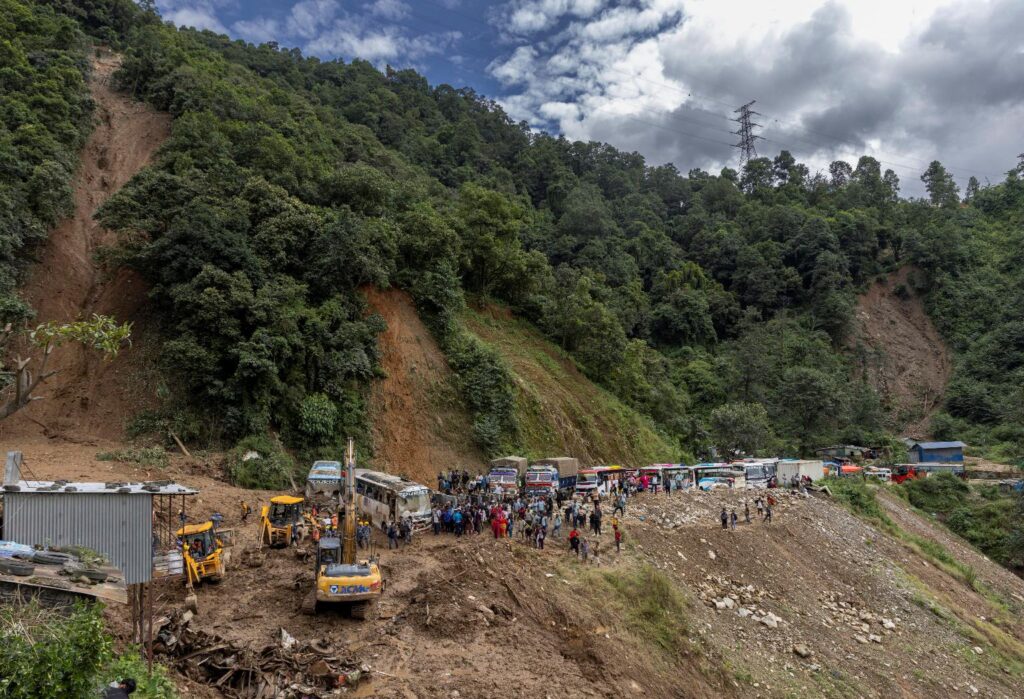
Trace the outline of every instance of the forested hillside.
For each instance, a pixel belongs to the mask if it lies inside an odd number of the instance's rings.
[[[101,223],[122,233],[122,245],[109,257],[140,271],[150,283],[162,331],[163,406],[134,420],[135,432],[170,424],[185,439],[231,442],[274,429],[287,445],[311,454],[333,448],[346,433],[370,441],[365,404],[370,381],[380,373],[377,340],[383,323],[367,309],[361,286],[408,289],[448,357],[473,423],[474,440],[489,454],[522,446],[512,371],[498,352],[466,330],[464,307],[498,299],[557,343],[586,375],[644,416],[687,456],[703,455],[712,444],[738,450],[769,448],[794,453],[834,439],[876,443],[898,425],[887,423],[883,401],[855,370],[862,357],[848,349],[856,295],[881,275],[915,264],[913,282],[957,356],[946,408],[935,420],[935,433],[1006,451],[1024,435],[1019,385],[1024,385],[1024,276],[1018,270],[1023,186],[1016,171],[1001,186],[971,187],[962,203],[948,173],[934,162],[925,176],[931,200],[900,200],[898,177],[869,156],[813,174],[787,152],[749,162],[742,172],[681,171],[599,143],[572,142],[513,123],[496,104],[466,88],[433,85],[412,70],[382,72],[367,62],[324,61],[272,45],[253,46],[207,32],[174,29],[126,0],[0,0],[6,39],[0,46],[16,67],[0,70],[2,178],[0,217],[21,223],[4,227],[4,263],[11,264],[63,211],[67,178],[89,114],[82,85],[85,45],[64,12],[89,33],[124,53],[118,86],[174,117],[173,133],[155,162],[102,209]]]

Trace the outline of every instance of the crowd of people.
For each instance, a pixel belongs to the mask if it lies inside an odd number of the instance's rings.
[[[616,552],[621,551],[623,536],[619,517],[625,513],[628,497],[638,489],[625,487],[615,489],[604,505],[597,499],[561,494],[527,494],[502,498],[487,493],[479,487],[449,495],[436,503],[431,514],[431,528],[435,536],[450,534],[458,537],[483,534],[488,528],[494,539],[513,539],[537,549],[546,549],[554,543],[583,561],[600,564],[601,538],[610,528]],[[610,506],[612,510],[610,517],[605,512]]]

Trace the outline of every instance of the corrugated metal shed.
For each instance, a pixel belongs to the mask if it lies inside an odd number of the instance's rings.
[[[914,445],[919,446],[924,449],[938,449],[963,448],[967,445],[960,441],[937,441],[935,442],[915,442]]]
[[[84,546],[106,555],[114,566],[122,570],[127,584],[148,582],[152,575],[152,498],[128,494],[58,493],[7,492],[5,496],[5,537],[14,541],[58,546],[71,545]]]
[[[56,546],[73,545],[86,547],[106,555],[114,566],[123,571],[126,585],[151,581],[153,566],[153,495],[191,495],[198,491],[171,483],[78,483],[43,481],[19,481],[14,488],[11,484],[4,486],[5,513],[4,534],[5,539],[33,545],[46,544]]]

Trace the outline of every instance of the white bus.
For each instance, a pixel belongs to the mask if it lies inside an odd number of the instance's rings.
[[[390,520],[399,521],[406,516],[410,517],[416,528],[429,527],[431,520],[431,502],[430,491],[427,487],[392,474],[357,468],[355,472],[355,482],[360,514],[369,518],[372,525],[377,526]]]

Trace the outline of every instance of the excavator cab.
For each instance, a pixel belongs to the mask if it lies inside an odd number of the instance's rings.
[[[320,604],[344,605],[354,619],[366,619],[383,590],[383,582],[379,566],[375,560],[365,560],[352,563],[343,563],[342,539],[335,537],[323,537],[318,544],[315,566],[316,583],[314,593],[305,603],[307,613],[315,613]]]
[[[208,521],[198,524],[186,525],[177,531],[177,536],[182,543],[182,548],[188,585],[191,586],[203,580],[218,582],[223,578],[225,571],[222,541],[217,538],[213,522]]]
[[[302,506],[304,502],[304,498],[287,495],[280,495],[271,498],[269,505],[264,505],[261,512],[260,535],[260,543],[272,546],[285,546],[290,543],[293,531],[303,520]]]

